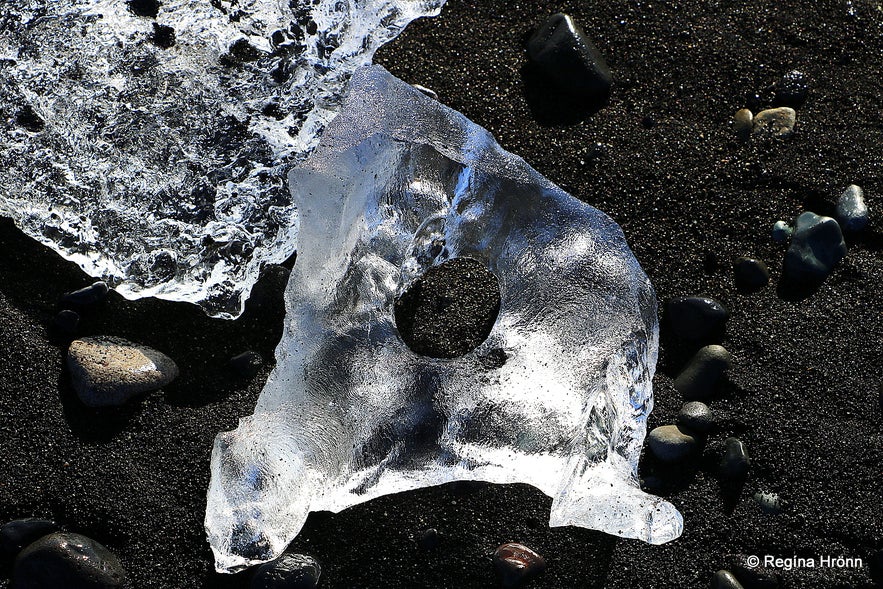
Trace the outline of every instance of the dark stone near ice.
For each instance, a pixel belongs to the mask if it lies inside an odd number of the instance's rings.
[[[667,319],[674,335],[681,338],[693,341],[710,341],[722,336],[729,313],[725,307],[715,300],[705,297],[683,297],[670,300],[667,305]]]
[[[606,62],[592,42],[567,14],[558,13],[551,16],[537,29],[529,39],[527,49],[530,60],[544,72],[562,91],[595,100],[604,100],[609,94],[612,78]]]
[[[0,527],[0,555],[4,559],[12,559],[25,547],[42,537],[58,530],[59,526],[54,521],[37,518],[26,518],[9,522]]]
[[[174,46],[176,41],[174,29],[170,26],[153,23],[153,27],[154,31],[151,40],[156,46],[167,49]]]
[[[12,578],[12,589],[118,589],[125,585],[125,572],[116,556],[100,543],[79,534],[57,532],[43,537],[31,544],[20,553],[15,562]]]
[[[543,573],[546,567],[546,563],[542,556],[526,546],[516,543],[507,543],[498,547],[495,552],[493,558],[494,565],[504,588],[513,588],[520,587],[533,578]]]
[[[810,285],[820,284],[846,255],[846,247],[839,224],[832,218],[817,215],[811,212],[805,212],[797,218],[791,242],[784,261],[783,274],[788,281],[795,284]]]
[[[736,438],[728,438],[725,442],[726,449],[720,465],[720,472],[721,476],[727,479],[739,480],[746,478],[750,467],[750,458],[743,442]]]
[[[31,132],[37,133],[43,131],[45,127],[45,123],[43,120],[30,105],[25,105],[16,115],[15,120],[16,124]]]
[[[781,584],[778,572],[765,566],[751,567],[745,565],[745,559],[743,558],[740,563],[733,565],[733,571],[745,589],[778,589]]]
[[[250,350],[234,356],[230,360],[230,366],[241,378],[251,378],[259,371],[263,361],[262,357],[256,352]]]
[[[80,316],[77,312],[70,310],[62,310],[54,317],[54,326],[61,332],[67,334],[72,334],[76,332],[80,320]]]
[[[809,83],[806,75],[798,70],[794,70],[784,75],[776,85],[776,106],[784,106],[794,108],[798,108],[805,103],[809,89]]]
[[[658,427],[651,431],[648,437],[648,443],[653,454],[661,460],[667,462],[675,462],[683,459],[693,453],[697,446],[697,441],[690,431],[679,426],[673,425],[666,425]]]
[[[144,17],[153,18],[157,17],[161,3],[157,0],[128,0],[127,3],[130,11],[135,15]]]
[[[836,216],[839,224],[844,231],[851,232],[857,232],[863,229],[868,224],[869,218],[869,211],[864,199],[864,194],[862,189],[856,185],[850,185],[841,195],[837,201],[836,212]]]
[[[727,570],[718,570],[712,578],[711,589],[744,589],[743,587],[736,578],[733,573]]]
[[[744,291],[753,292],[761,289],[769,283],[770,275],[768,268],[764,262],[756,259],[745,257],[741,257],[734,263],[734,275],[736,284],[739,289]]]
[[[321,569],[318,563],[312,557],[300,554],[286,553],[275,560],[259,566],[250,584],[251,589],[313,589],[318,585]]]
[[[702,433],[706,433],[714,427],[715,423],[714,417],[710,408],[704,403],[697,401],[692,401],[683,405],[677,417],[678,424],[685,427],[690,430]]]
[[[433,550],[438,547],[440,540],[438,531],[434,528],[429,528],[422,532],[419,540],[419,544],[422,549],[428,551]]]
[[[85,306],[94,304],[104,300],[107,296],[109,289],[106,283],[102,281],[98,281],[89,286],[67,293],[62,298],[62,303],[80,306]]]
[[[676,379],[674,383],[676,389],[688,400],[700,400],[709,398],[715,393],[724,374],[731,364],[731,356],[726,349],[718,345],[710,345],[702,348],[696,353]]]

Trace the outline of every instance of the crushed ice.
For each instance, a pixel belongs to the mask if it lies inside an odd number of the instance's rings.
[[[357,71],[340,115],[328,127],[312,157],[291,172],[290,186],[300,213],[301,247],[287,291],[287,322],[274,369],[251,416],[241,420],[238,429],[216,437],[205,525],[219,571],[233,571],[275,557],[297,535],[311,510],[338,511],[382,495],[460,480],[531,484],[553,498],[549,524],[582,526],[653,543],[666,542],[681,535],[682,518],[670,503],[640,491],[635,473],[652,401],[651,383],[659,347],[655,294],[616,224],[604,214],[561,191],[517,157],[502,150],[487,131],[375,66]],[[488,338],[472,351],[453,359],[428,358],[410,351],[397,332],[393,309],[396,298],[429,268],[455,258],[469,258],[485,266],[498,280],[502,302]]]
[[[10,216],[22,230],[79,264],[87,273],[104,279],[128,298],[151,296],[198,303],[214,316],[237,317],[263,262],[285,260],[296,248],[297,216],[284,179],[291,164],[304,156],[339,105],[340,95],[352,71],[371,60],[374,52],[416,17],[437,14],[445,0],[1,0],[0,11],[0,153],[0,215]]]

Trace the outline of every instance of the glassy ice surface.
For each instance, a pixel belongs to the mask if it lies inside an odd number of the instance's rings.
[[[352,71],[370,61],[376,48],[393,38],[414,18],[437,13],[445,0],[1,0],[0,19],[0,215],[11,216],[22,230],[79,264],[88,274],[104,278],[128,299],[149,296],[200,303],[212,316],[237,316],[263,262],[284,260],[296,249],[297,215],[284,180],[291,163],[303,157],[339,106],[339,97]]]
[[[242,419],[237,430],[216,437],[205,525],[219,571],[231,571],[275,557],[296,536],[311,510],[338,511],[382,495],[460,480],[532,484],[553,498],[549,524],[581,526],[659,544],[680,535],[683,519],[671,504],[638,489],[636,467],[652,402],[651,382],[657,358],[658,326],[654,291],[612,219],[560,190],[518,158],[502,150],[487,131],[375,66],[357,71],[340,115],[328,127],[312,157],[291,172],[290,186],[301,215],[301,246],[287,290],[287,323],[274,368],[252,416]],[[473,351],[452,360],[417,356],[402,342],[394,322],[393,302],[426,268],[463,256],[480,262],[499,279],[502,306],[489,337]]]

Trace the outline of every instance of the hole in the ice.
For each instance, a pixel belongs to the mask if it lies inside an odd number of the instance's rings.
[[[128,6],[132,13],[138,16],[152,18],[157,18],[161,4],[159,0],[128,0]]]
[[[462,356],[478,347],[488,337],[498,315],[501,303],[500,286],[495,276],[480,263],[470,258],[455,258],[430,268],[420,277],[396,300],[394,307],[395,323],[401,337],[411,350],[421,355],[436,358],[453,358]]]

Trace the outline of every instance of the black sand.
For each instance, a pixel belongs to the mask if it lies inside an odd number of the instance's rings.
[[[740,555],[862,558],[864,568],[780,570],[783,588],[872,587],[869,560],[883,545],[883,428],[881,424],[881,351],[883,315],[879,284],[883,271],[883,11],[875,0],[662,2],[560,3],[451,0],[440,17],[415,23],[376,59],[405,81],[431,87],[446,103],[492,131],[504,147],[522,156],[543,174],[618,221],[662,300],[699,293],[721,300],[733,313],[723,343],[736,359],[730,382],[711,404],[721,422],[693,467],[663,469],[646,455],[641,474],[661,476],[666,495],[685,515],[685,534],[672,544],[656,547],[580,529],[548,529],[549,499],[530,487],[457,484],[379,499],[336,515],[313,513],[291,549],[311,554],[323,565],[322,587],[487,587],[495,584],[490,555],[502,541],[521,541],[545,556],[549,569],[532,587],[707,588],[712,574]],[[136,588],[246,587],[248,575],[215,575],[202,528],[210,449],[214,436],[251,412],[269,367],[250,380],[238,380],[225,364],[230,356],[251,348],[270,360],[282,327],[281,276],[270,277],[244,317],[234,322],[210,320],[194,307],[148,300],[128,303],[112,293],[109,302],[84,314],[80,333],[119,335],[160,349],[177,360],[183,373],[177,382],[122,411],[91,411],[79,405],[68,386],[62,360],[66,341],[49,330],[59,294],[90,282],[81,272],[1,220],[0,236],[0,521],[27,516],[50,517],[105,544],[119,556]],[[574,15],[607,58],[616,80],[609,105],[581,120],[533,85],[525,87],[523,41],[530,27],[557,9]],[[830,215],[835,196],[852,182],[865,188],[873,220],[862,234],[848,239],[848,257],[821,288],[809,295],[777,288],[784,249],[769,240],[770,225],[807,209]],[[730,129],[730,118],[738,108],[775,106],[770,85],[791,69],[804,70],[812,84],[807,102],[798,112],[797,134],[789,140],[741,143]],[[681,403],[671,381],[693,350],[664,335],[650,427],[673,422]],[[744,440],[754,460],[750,477],[739,495],[715,479],[713,465],[723,440],[732,434]],[[756,294],[741,294],[733,284],[731,262],[744,255],[762,258],[773,271],[773,284]],[[789,503],[783,515],[763,515],[750,497],[757,489],[776,492]],[[442,540],[435,551],[422,552],[416,540],[426,527],[438,528]],[[0,570],[5,588],[10,569]]]

